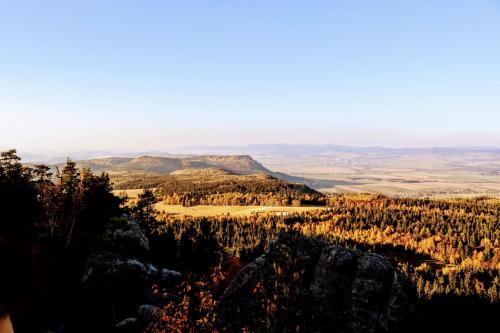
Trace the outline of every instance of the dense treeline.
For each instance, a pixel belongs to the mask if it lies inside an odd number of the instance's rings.
[[[148,188],[155,188],[159,185],[163,183],[168,176],[164,175],[137,174],[131,175],[115,175],[110,176],[114,191],[115,190],[143,189]]]
[[[46,165],[38,165],[32,168],[23,166],[14,149],[0,154],[0,260],[3,266],[0,276],[0,305],[4,305],[13,318],[16,330],[32,332],[48,328],[57,329],[64,320],[68,319],[74,299],[75,291],[79,283],[91,242],[105,223],[115,216],[121,214],[121,200],[111,193],[111,186],[107,174],[93,175],[87,170],[80,170],[69,160],[63,168],[52,175]]]
[[[327,200],[324,195],[302,184],[289,183],[264,174],[252,175],[242,175],[234,174],[224,170],[216,169],[199,169],[171,175],[142,175],[126,176],[114,175],[112,179],[115,190],[151,188],[156,188],[155,193],[158,199],[168,205],[182,205],[187,207],[198,205],[229,205],[284,206],[319,205],[325,205]]]
[[[500,304],[500,199],[488,198],[433,200],[364,195],[344,195],[327,198],[308,188],[286,183],[266,176],[244,176],[220,174],[203,182],[198,175],[169,178],[171,183],[163,183],[157,191],[146,190],[129,211],[121,208],[122,200],[112,194],[110,180],[106,174],[94,175],[85,169],[79,170],[71,160],[53,175],[45,165],[24,167],[14,150],[0,154],[0,260],[11,269],[7,274],[0,274],[0,313],[5,303],[20,331],[57,330],[75,318],[72,305],[93,240],[101,233],[104,225],[126,211],[139,221],[149,237],[152,263],[180,270],[187,276],[182,283],[162,290],[153,285],[153,297],[164,306],[165,314],[160,321],[150,327],[151,331],[216,331],[217,300],[230,280],[242,267],[262,254],[266,246],[281,232],[312,237],[352,248],[381,253],[390,258],[400,271],[421,309],[428,309],[431,317],[433,310],[462,304],[469,306],[480,304],[486,313]],[[201,203],[219,205],[294,205],[322,202],[328,209],[292,214],[260,214],[244,217],[179,218],[166,215],[155,215],[154,205],[159,196],[170,203],[189,205]],[[278,304],[265,290],[260,290],[269,309]],[[283,274],[294,277],[294,273],[283,266]]]
[[[249,253],[258,253],[281,231],[298,231],[309,236],[315,236],[340,245],[379,252],[390,257],[401,266],[402,271],[414,284],[415,289],[421,297],[431,298],[435,295],[471,295],[497,302],[500,298],[500,250],[497,237],[496,244],[485,239],[475,247],[464,245],[472,255],[455,258],[456,264],[449,264],[436,260],[441,254],[436,246],[432,252],[429,242],[419,236],[420,231],[415,228],[415,235],[411,235],[410,231],[401,236],[387,228],[381,229],[374,224],[365,229],[356,229],[354,221],[352,228],[340,229],[342,223],[325,221],[321,219],[327,217],[329,213],[306,213],[304,214],[293,214],[287,217],[267,215],[259,215],[242,218],[233,217],[205,218],[187,218],[183,219],[165,218],[165,224],[156,232],[171,234],[181,240],[184,233],[188,233],[193,237],[208,237],[206,231],[213,235],[224,252],[234,256],[246,258]],[[453,253],[460,252],[454,249]],[[492,244],[486,246],[480,244]]]
[[[192,175],[178,175],[166,177],[156,190],[157,197],[167,204],[190,206],[201,204],[210,205],[255,205],[298,206],[306,204],[325,204],[325,197],[316,191],[304,185],[290,183],[265,175],[249,175],[245,176],[223,173],[219,171],[210,173],[206,172],[202,174],[196,173]]]
[[[88,241],[88,237],[113,216],[118,214],[121,200],[111,193],[112,187],[106,174],[94,175],[88,170],[79,170],[72,161],[68,161],[62,170],[58,170],[55,175],[49,172],[50,168],[44,165],[37,165],[32,168],[24,166],[20,163],[20,159],[16,154],[15,150],[1,153],[0,166],[1,203],[4,209],[0,210],[2,215],[0,229],[3,235],[16,235],[20,237],[31,236],[39,240],[43,240],[62,248],[79,247],[80,243]]]
[[[487,198],[438,200],[411,199],[366,195],[342,195],[330,199],[328,209],[288,215],[259,214],[247,217],[181,218],[166,216],[153,232],[155,239],[169,240],[171,248],[184,249],[178,252],[181,268],[190,271],[202,256],[204,265],[218,263],[215,270],[208,271],[207,275],[188,281],[175,292],[182,304],[172,300],[168,301],[167,312],[182,321],[185,329],[197,330],[189,322],[195,322],[204,325],[214,321],[214,307],[231,265],[240,267],[263,253],[265,246],[281,232],[296,233],[318,238],[347,247],[382,253],[391,259],[404,278],[421,309],[436,309],[442,306],[459,311],[483,311],[481,306],[493,303],[498,304],[500,300],[500,200]],[[204,307],[201,312],[199,295],[209,296],[212,307]],[[155,327],[172,328],[172,323],[162,322]],[[436,314],[431,312],[426,314],[436,320]],[[484,313],[492,312],[492,304]]]
[[[251,206],[290,206],[313,205],[324,205],[326,200],[321,195],[311,194],[304,194],[292,192],[286,193],[275,193],[271,192],[265,193],[248,193],[232,192],[208,194],[200,194],[194,191],[189,193],[166,195],[162,197],[164,205],[181,205],[188,207],[198,205],[212,205]]]
[[[439,200],[411,199],[398,199],[383,197],[360,196],[355,197],[344,196],[331,200],[330,209],[321,217],[324,223],[313,222],[302,229],[305,234],[324,235],[329,238],[351,241],[363,245],[400,249],[392,252],[405,274],[410,277],[415,286],[419,296],[430,298],[437,295],[471,295],[497,302],[500,298],[500,200],[486,198]],[[408,253],[422,256],[432,259],[421,262],[412,261],[410,257],[404,260]]]
[[[327,223],[314,223],[307,226],[313,233],[323,232],[319,230],[314,232],[315,228],[326,229],[330,232],[364,243],[374,244],[382,242],[395,245],[399,245],[429,256],[441,262],[454,265],[462,263],[469,259],[480,259],[487,266],[493,268],[500,258],[499,248],[500,232],[499,226],[500,206],[500,200],[484,198],[453,200],[431,200],[361,196],[341,196],[330,200],[329,209],[323,212],[319,219]]]

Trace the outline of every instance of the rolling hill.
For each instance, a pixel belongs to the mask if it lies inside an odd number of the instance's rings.
[[[237,204],[249,204],[296,205],[316,203],[320,202],[324,196],[304,183],[303,179],[273,172],[249,156],[245,155],[204,155],[200,156],[189,156],[180,158],[145,156],[133,158],[108,158],[77,161],[77,167],[90,169],[94,172],[107,172],[110,177],[116,191],[149,188],[157,188],[156,194],[171,203],[187,205],[208,203]]]
[[[198,156],[191,155],[180,157],[142,156],[133,158],[125,157],[118,157],[102,158],[76,161],[78,169],[87,168],[94,172],[105,172],[109,174],[116,189],[133,189],[145,187],[155,187],[164,182],[166,176],[172,174],[180,175],[183,171],[188,173],[193,177],[198,177],[203,181],[205,177],[213,178],[214,172],[218,172],[219,177],[224,172],[234,175],[252,175],[261,174],[269,176],[276,180],[281,180],[287,182],[304,184],[309,187],[318,187],[317,180],[293,176],[284,173],[272,171],[248,155],[202,155]],[[52,167],[62,168],[65,163],[60,163]],[[195,170],[205,170],[196,174]]]
[[[94,172],[106,172],[111,175],[120,174],[133,174],[137,173],[156,174],[168,174],[177,170],[192,169],[200,169],[217,168],[222,169],[240,174],[251,174],[260,173],[273,174],[273,172],[264,167],[264,166],[247,155],[204,155],[202,156],[193,156],[181,158],[147,156],[143,156],[134,158],[105,158],[76,161],[78,168],[89,168]],[[61,167],[63,163],[56,166]]]
[[[182,204],[183,206],[204,205],[240,205],[297,206],[306,204],[325,204],[324,195],[303,184],[288,182],[263,173],[243,175],[221,169],[212,168],[210,169],[189,169],[179,170],[162,177],[156,188],[155,194],[167,204],[174,205]]]
[[[265,193],[288,192],[313,195],[319,194],[318,192],[303,184],[291,183],[278,179],[268,174],[262,173],[247,175],[243,175],[220,169],[213,168],[211,169],[187,169],[175,171],[169,175],[164,177],[164,181],[160,186],[163,193],[171,195],[176,193],[191,192],[193,188],[199,193],[203,192],[210,193],[223,193],[236,192],[244,194],[247,193]]]

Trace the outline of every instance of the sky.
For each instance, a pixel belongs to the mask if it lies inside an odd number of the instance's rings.
[[[15,148],[25,151],[131,150],[162,149],[190,145],[241,145],[255,143],[339,144],[361,146],[500,146],[500,1],[469,0],[321,1],[188,1],[128,1],[124,0],[44,1],[0,0],[0,148]]]

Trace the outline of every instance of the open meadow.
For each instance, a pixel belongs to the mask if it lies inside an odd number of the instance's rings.
[[[190,207],[184,207],[180,205],[166,205],[162,203],[157,203],[154,208],[162,213],[170,215],[183,216],[203,217],[224,216],[237,216],[239,217],[265,213],[266,214],[287,215],[293,213],[300,213],[325,209],[325,207],[316,206],[294,207],[262,206],[240,206],[230,205],[226,206],[218,205],[217,206],[211,205],[198,205]]]
[[[301,213],[325,209],[325,207],[317,206],[302,206],[298,207],[288,206],[277,206],[237,205],[198,205],[187,207],[180,205],[163,204],[163,202],[159,202],[154,205],[155,209],[161,213],[172,216],[210,217],[219,216],[235,216],[240,217],[264,213],[268,214],[285,215],[293,213]],[[143,189],[134,189],[130,190],[115,190],[113,193],[120,196],[126,195],[128,199],[128,204],[132,205],[136,202],[139,194],[143,192]]]

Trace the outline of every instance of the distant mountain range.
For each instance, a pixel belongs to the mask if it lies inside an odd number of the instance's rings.
[[[407,148],[367,147],[362,147],[326,144],[322,145],[314,144],[298,145],[282,144],[252,144],[243,146],[230,145],[224,146],[213,146],[201,145],[152,151],[125,152],[103,151],[91,151],[73,152],[65,154],[46,154],[20,153],[24,162],[42,162],[50,164],[55,164],[63,162],[69,157],[74,160],[85,160],[115,157],[130,158],[145,156],[165,157],[176,158],[183,158],[195,155],[249,155],[253,156],[264,155],[287,156],[314,155],[332,155],[346,153],[363,154],[402,155],[430,154],[435,155],[462,155],[470,153],[486,153],[500,156],[500,147],[449,147]]]
[[[403,148],[393,148],[373,146],[365,147],[326,144],[322,145],[313,144],[301,145],[277,144],[253,144],[244,146],[188,146],[172,150],[173,153],[196,154],[242,154],[255,155],[270,154],[286,156],[301,155],[326,155],[338,153],[354,153],[358,154],[363,153],[396,154],[400,155],[421,154],[442,154],[453,155],[471,153],[478,153],[478,152],[500,154],[500,147],[453,147]]]
[[[220,169],[243,175],[263,173],[293,183],[302,183],[312,188],[335,193],[340,192],[374,192],[424,195],[436,193],[479,193],[488,194],[497,193],[500,176],[500,148],[492,147],[451,147],[417,148],[356,147],[334,145],[298,145],[271,144],[265,145],[231,146],[193,146],[174,149],[168,151],[128,152],[96,151],[70,153],[69,158],[78,162],[79,167],[86,167],[98,172],[106,171],[113,177],[132,175],[136,178],[140,174],[154,174],[165,175],[173,172],[192,169]],[[67,158],[65,155],[41,156],[20,153],[24,162],[33,164],[39,162],[54,166],[61,166]]]

